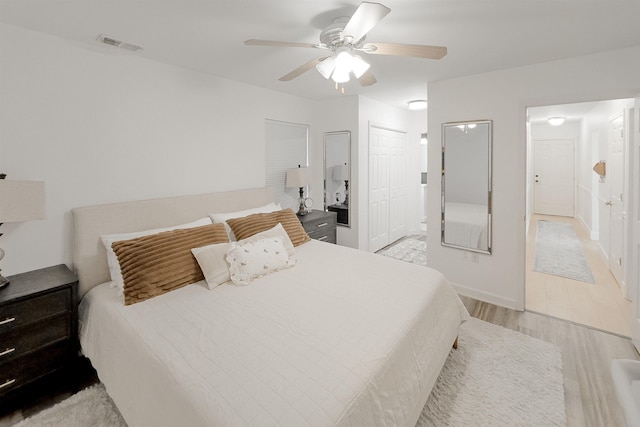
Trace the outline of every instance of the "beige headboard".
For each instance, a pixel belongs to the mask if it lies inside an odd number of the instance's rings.
[[[100,235],[131,232],[171,226],[196,220],[205,217],[210,213],[221,213],[242,210],[263,205],[273,201],[274,193],[272,189],[266,188],[252,189],[138,201],[83,207],[72,209],[74,229],[74,238],[73,259],[74,269],[79,279],[79,296],[81,297],[93,287],[110,280],[105,249],[100,239]]]

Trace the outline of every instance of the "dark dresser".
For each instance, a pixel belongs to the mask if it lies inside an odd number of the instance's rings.
[[[0,401],[9,395],[13,396],[26,386],[47,375],[70,366],[77,357],[78,349],[77,330],[78,326],[77,313],[78,300],[77,291],[77,277],[64,265],[58,265],[8,277],[11,283],[0,291]]]
[[[328,212],[317,210],[312,210],[311,212],[303,216],[297,215],[303,227],[309,236],[314,239],[335,244],[337,241],[336,232],[337,216],[335,212]]]

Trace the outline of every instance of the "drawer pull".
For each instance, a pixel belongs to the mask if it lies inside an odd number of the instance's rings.
[[[3,384],[0,384],[0,389],[7,387],[14,383],[16,380],[14,379],[13,379],[5,381]]]
[[[17,319],[14,317],[9,317],[11,318],[7,318],[4,320],[0,321],[0,325],[4,325],[15,321]]]
[[[0,357],[7,355],[15,351],[17,349],[15,348],[8,348],[4,351],[0,352]]]
[[[324,227],[328,225],[328,223],[324,222],[326,223],[321,223],[316,226],[319,228]]]
[[[317,240],[321,241],[329,239],[328,238],[328,236],[321,236],[323,237],[319,237]]]

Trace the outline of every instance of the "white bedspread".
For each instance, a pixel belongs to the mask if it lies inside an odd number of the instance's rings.
[[[116,290],[103,283],[88,293],[80,304],[81,344],[129,426],[341,426],[414,425],[456,337],[460,323],[469,316],[463,305],[442,275],[435,270],[344,247],[312,241],[297,248],[298,264],[293,268],[268,275],[243,288],[226,283],[211,291],[197,283],[132,306],[124,306]]]
[[[488,209],[486,205],[471,204],[467,203],[447,202],[445,205],[445,242],[453,245],[477,249],[487,249]]]

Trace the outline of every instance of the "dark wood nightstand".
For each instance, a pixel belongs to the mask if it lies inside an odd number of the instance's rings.
[[[309,236],[314,239],[335,244],[337,242],[336,231],[337,216],[335,212],[328,212],[317,210],[312,210],[311,212],[303,216],[297,215],[303,227]]]
[[[0,291],[0,399],[13,398],[29,384],[54,372],[71,366],[78,356],[77,277],[64,265],[58,265],[8,277],[11,283]]]

